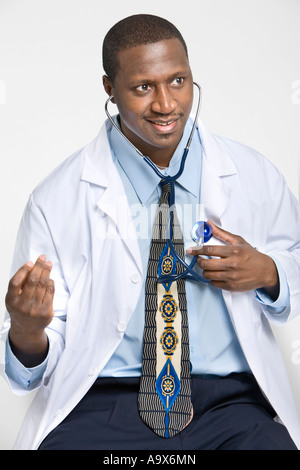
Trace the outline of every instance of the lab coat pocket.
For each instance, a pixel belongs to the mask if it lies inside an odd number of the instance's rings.
[[[261,315],[261,311],[260,307],[257,303],[254,292],[253,291],[246,293],[248,294],[225,291],[223,291],[224,299],[233,325],[239,339],[240,340],[247,340],[249,333],[253,330],[252,326],[260,321]]]

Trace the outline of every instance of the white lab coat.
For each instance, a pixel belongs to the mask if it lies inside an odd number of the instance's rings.
[[[38,391],[24,421],[15,445],[15,449],[36,449],[46,435],[62,421],[89,389],[121,341],[140,294],[143,273],[139,249],[122,182],[112,159],[106,129],[111,126],[107,121],[96,139],[67,160],[37,187],[30,199],[21,223],[12,270],[14,272],[25,262],[43,253],[54,263],[52,277],[56,283],[55,306],[56,315],[47,330],[50,343],[49,362]],[[292,305],[280,317],[286,319],[300,313],[300,217],[299,204],[289,191],[282,177],[272,164],[252,149],[210,134],[200,122],[199,128],[204,150],[200,219],[210,219],[230,232],[240,235],[263,252],[276,255],[287,275]],[[296,444],[300,447],[300,425],[283,361],[267,319],[273,317],[258,303],[254,292],[243,294],[223,291],[223,295],[235,330],[247,360],[260,386],[290,433]],[[28,393],[14,382],[7,379],[15,393]],[[7,319],[0,338],[6,340],[9,324]],[[6,377],[2,364],[2,374]]]

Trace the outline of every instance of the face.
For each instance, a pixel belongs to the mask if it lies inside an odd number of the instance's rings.
[[[187,56],[183,46],[178,39],[170,39],[147,45],[138,46],[119,52],[119,59],[120,67],[113,85],[105,75],[103,81],[106,92],[113,96],[119,112],[122,130],[128,139],[145,155],[149,156],[155,163],[168,164],[181,138],[192,107],[193,95],[193,80]]]

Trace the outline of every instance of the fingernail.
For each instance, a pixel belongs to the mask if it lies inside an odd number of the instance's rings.
[[[32,261],[28,261],[27,263],[26,261],[26,265],[30,267],[34,267],[33,266],[34,263]]]
[[[46,262],[46,265],[50,267],[54,266],[53,265],[51,261],[50,260]]]
[[[40,257],[39,255],[39,259],[43,261],[46,261],[46,256],[45,255],[41,255]]]
[[[200,247],[196,246],[195,247],[191,247],[186,250],[186,253],[189,254],[194,254],[194,252],[198,250]]]

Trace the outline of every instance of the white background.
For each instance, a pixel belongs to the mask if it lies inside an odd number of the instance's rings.
[[[154,0],[145,3],[135,0],[105,2],[98,0],[0,0],[0,149],[1,161],[0,192],[1,215],[0,324],[4,313],[4,300],[16,234],[22,212],[30,192],[60,162],[94,138],[104,119],[103,107],[105,98],[102,83],[101,45],[106,32],[115,22],[128,15],[138,13],[153,13],[169,19],[180,29],[187,43],[195,80],[203,87],[202,118],[209,130],[251,146],[264,154],[275,163],[284,174],[292,191],[299,198],[300,122],[300,4],[299,0],[193,0],[165,2]],[[4,380],[0,377],[0,449],[10,449],[32,396],[23,398],[13,396]],[[297,403],[300,411],[300,321],[295,319],[290,325],[276,332],[289,372]]]

